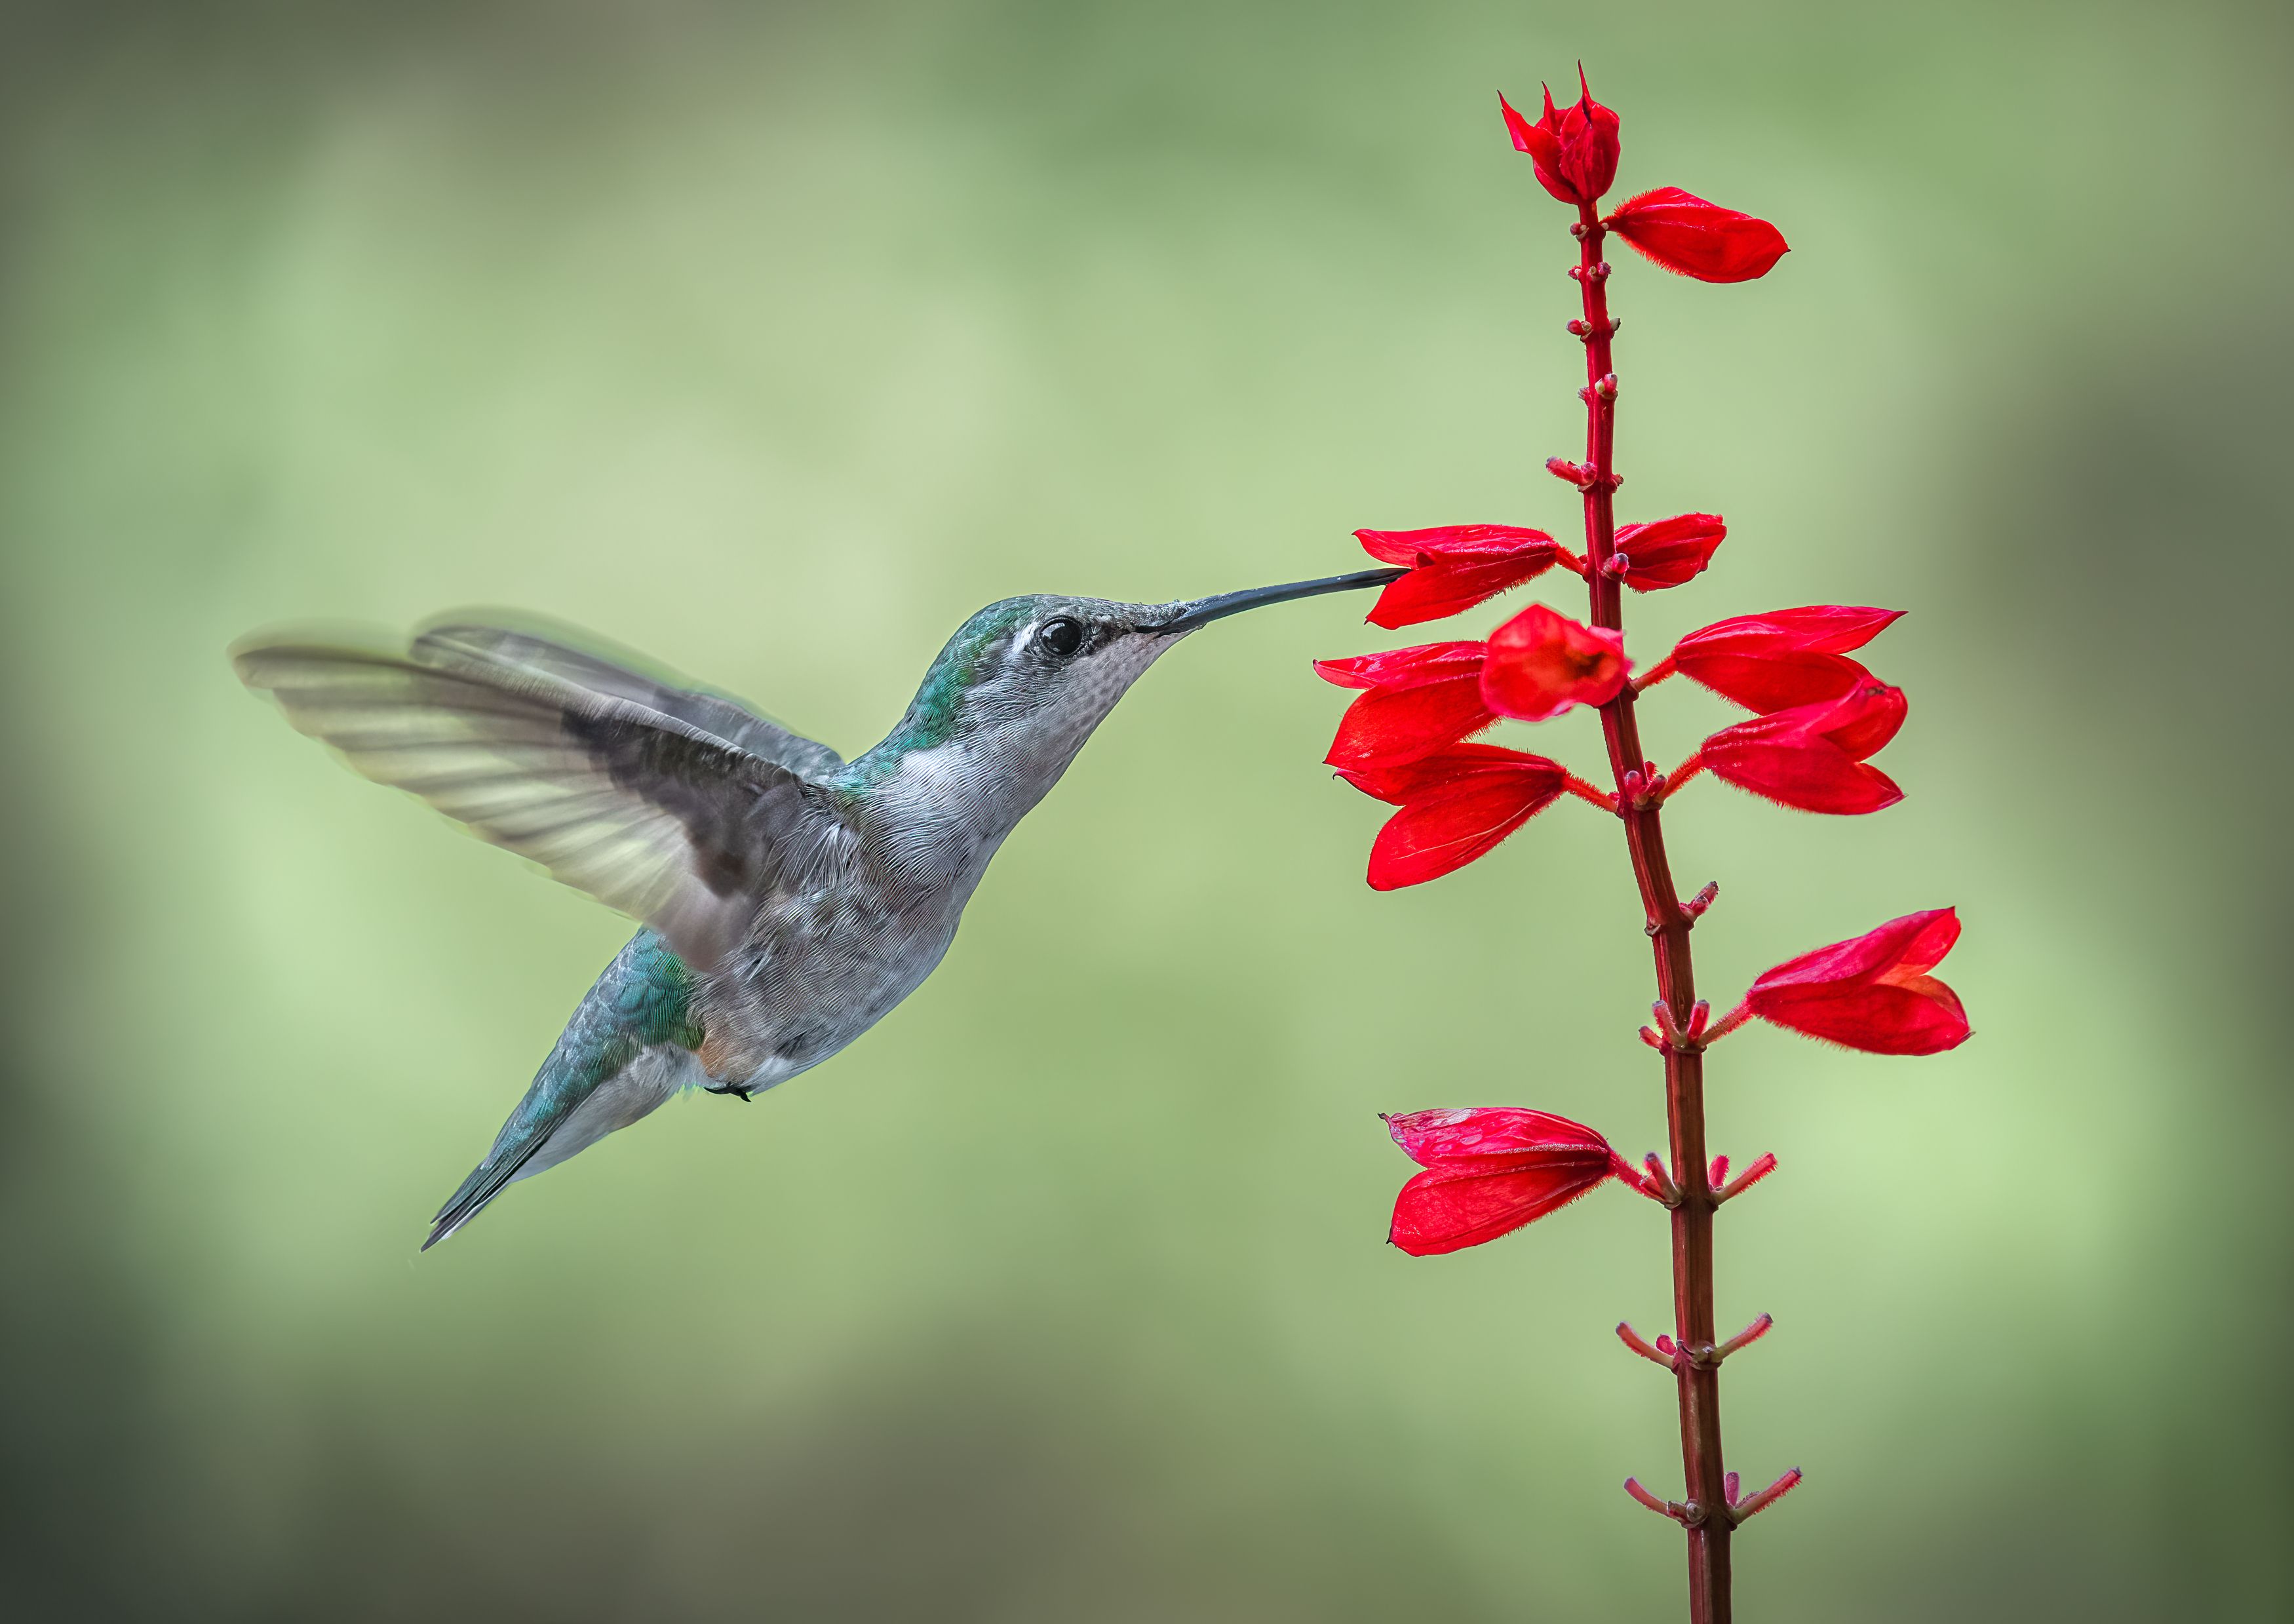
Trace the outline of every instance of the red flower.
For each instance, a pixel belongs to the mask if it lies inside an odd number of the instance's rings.
[[[1565,112],[1557,111],[1549,89],[1545,89],[1543,116],[1534,125],[1527,121],[1501,95],[1502,113],[1516,149],[1532,157],[1536,178],[1554,198],[1566,203],[1589,205],[1596,203],[1613,183],[1620,151],[1618,115],[1592,100],[1581,67],[1581,101]]]
[[[1726,534],[1725,524],[1718,515],[1688,514],[1650,523],[1623,526],[1615,532],[1613,558],[1618,560],[1623,583],[1638,592],[1680,586],[1704,571]]]
[[[1489,745],[1459,744],[1396,767],[1340,769],[1340,776],[1367,794],[1401,808],[1382,827],[1372,845],[1367,881],[1374,889],[1390,890],[1436,879],[1483,857],[1562,793],[1566,775],[1559,765],[1545,758]]]
[[[1617,208],[1604,223],[1649,260],[1670,271],[1708,282],[1725,283],[1753,280],[1766,273],[1789,248],[1780,232],[1770,223],[1704,200],[1678,188],[1666,186],[1637,195]]]
[[[1548,719],[1579,703],[1599,705],[1616,696],[1629,671],[1621,632],[1586,626],[1541,605],[1533,605],[1493,632],[1480,683],[1483,700],[1495,713],[1533,722]]]
[[[1820,948],[1769,970],[1753,983],[1745,1000],[1750,1013],[1789,1029],[1864,1052],[1922,1056],[1955,1048],[1971,1035],[1963,1007],[1953,989],[1927,973],[1950,953],[1961,932],[1955,909],[1921,912],[1890,922],[1860,938]]]
[[[1384,589],[1366,620],[1388,629],[1456,614],[1536,576],[1552,565],[1559,552],[1553,537],[1537,530],[1503,525],[1476,524],[1396,532],[1358,530],[1354,534],[1369,555],[1384,562],[1409,567],[1410,572]]]
[[[1764,714],[1843,696],[1872,678],[1861,664],[1843,657],[1846,651],[1863,647],[1904,612],[1840,605],[1813,605],[1726,620],[1688,633],[1674,648],[1671,660],[1682,675],[1745,708]]]
[[[1495,1239],[1582,1196],[1613,1175],[1637,1184],[1638,1175],[1594,1130],[1556,1115],[1515,1108],[1419,1111],[1384,1118],[1395,1142],[1426,1170],[1409,1179],[1396,1198],[1388,1240],[1413,1257],[1447,1253]]]
[[[1727,782],[1789,807],[1821,813],[1849,815],[1875,812],[1903,799],[1898,785],[1865,760],[1885,745],[1900,727],[1908,708],[1901,690],[1873,680],[1838,700],[1800,706],[1737,724],[1707,738],[1697,755],[1704,765]]]
[[[1473,641],[1453,641],[1314,663],[1316,673],[1337,686],[1367,690],[1346,710],[1325,761],[1342,769],[1390,765],[1411,760],[1487,727],[1496,718],[1481,698],[1480,676],[1487,645]]]

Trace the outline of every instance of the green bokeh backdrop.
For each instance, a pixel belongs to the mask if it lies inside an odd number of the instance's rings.
[[[1377,810],[1317,765],[1339,702],[1305,662],[1375,646],[1342,602],[1292,605],[1206,633],[1154,670],[1000,858],[940,973],[853,1051],[751,1108],[694,1098],[512,1196],[456,1242],[418,1258],[420,1222],[474,1160],[626,923],[337,767],[231,680],[221,651],[252,627],[317,616],[393,625],[481,602],[582,622],[754,699],[848,751],[879,735],[946,632],[980,603],[1022,589],[1163,598],[1349,568],[1353,526],[1571,519],[1541,459],[1576,443],[1566,219],[1503,142],[1493,97],[1587,65],[1624,120],[1626,186],[1676,183],[1779,221],[1795,251],[1762,283],[1715,289],[1620,265],[1627,514],[1720,508],[1733,539],[1695,589],[1631,603],[1641,649],[1719,615],[1814,600],[1908,607],[1875,657],[1914,708],[1885,764],[1911,798],[1876,819],[1817,821],[1701,784],[1676,819],[1681,873],[1724,889],[1698,946],[1712,987],[1914,907],[1957,903],[1973,1043],[1923,1063],[1846,1055],[1756,1028],[1714,1060],[1715,1144],[1785,1170],[1722,1226],[1721,1314],[1780,1326],[1726,1383],[1731,1464],[1810,1483],[1742,1542],[1745,1614],[1769,1620],[2282,1617],[2289,1552],[2285,767],[2290,33],[2283,11],[2201,5],[1437,4],[157,4],[0,5],[0,563],[9,686],[7,1059],[0,1091],[0,1604],[12,1617],[1256,1620],[1676,1617],[1679,1541],[1615,1489],[1679,1482],[1670,1392],[1608,1329],[1664,1322],[1665,1245],[1653,1208],[1611,1194],[1476,1253],[1414,1263],[1379,1244],[1403,1163],[1375,1110],[1528,1102],[1658,1142],[1645,947],[1615,831],[1565,807],[1461,877],[1381,897],[1359,880]],[[1723,712],[1668,689],[1650,727],[1669,755]],[[1583,715],[1541,747],[1593,759]]]

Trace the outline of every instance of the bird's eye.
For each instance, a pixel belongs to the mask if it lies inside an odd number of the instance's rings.
[[[1044,651],[1054,658],[1062,660],[1072,656],[1081,646],[1085,629],[1078,621],[1060,616],[1045,621],[1037,630],[1036,641]]]

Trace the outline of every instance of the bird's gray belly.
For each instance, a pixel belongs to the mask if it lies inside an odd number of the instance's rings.
[[[752,1089],[766,1089],[828,1059],[856,1040],[923,983],[941,961],[952,941],[962,902],[942,897],[937,906],[907,913],[842,904],[788,910],[779,930],[753,936],[743,958],[709,981],[712,1038],[719,1028],[720,1011],[729,1014],[727,1053],[704,1053],[712,1075]]]

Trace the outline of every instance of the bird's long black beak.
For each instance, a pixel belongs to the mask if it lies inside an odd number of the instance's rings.
[[[1237,591],[1173,605],[1168,618],[1142,628],[1162,635],[1178,636],[1219,619],[1265,605],[1323,594],[1382,586],[1407,572],[1402,568],[1383,568],[1320,579]]]

